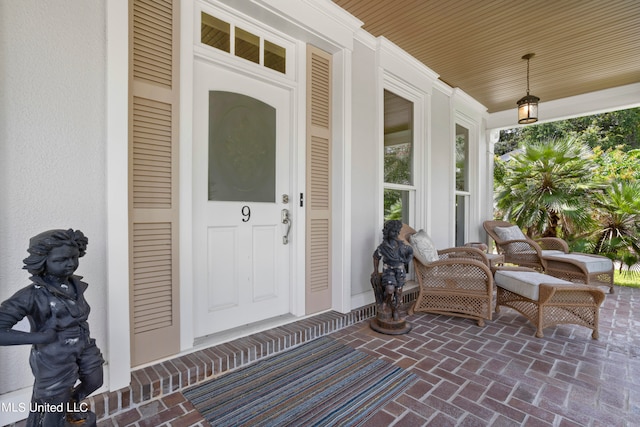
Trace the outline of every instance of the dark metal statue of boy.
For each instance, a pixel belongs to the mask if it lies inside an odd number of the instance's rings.
[[[413,251],[412,247],[406,244],[398,238],[402,227],[402,222],[398,220],[390,220],[384,223],[383,234],[383,241],[377,248],[373,254],[374,273],[371,280],[379,310],[385,318],[389,310],[391,310],[391,316],[394,321],[398,321],[400,319],[398,311],[402,296],[402,292],[406,279],[406,267],[413,258]],[[381,260],[382,262],[382,275],[379,274],[379,266]]]
[[[103,384],[103,356],[90,335],[87,320],[91,309],[83,296],[88,285],[74,274],[79,264],[79,258],[85,255],[88,240],[80,230],[49,230],[30,239],[29,256],[24,259],[24,267],[32,276],[30,285],[20,290],[0,305],[0,346],[31,344],[30,365],[35,379],[27,426],[60,427],[65,426],[95,426],[95,414],[89,412],[87,404],[81,401]],[[31,328],[30,333],[12,329],[24,316],[29,320]]]

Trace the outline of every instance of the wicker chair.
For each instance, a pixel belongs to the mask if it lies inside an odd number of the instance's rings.
[[[505,228],[513,226],[511,223],[499,220],[484,221],[483,226],[488,235],[495,241],[497,251],[505,257],[504,262],[530,268],[542,272],[546,270],[546,264],[542,256],[542,249],[539,244],[529,238],[505,240],[497,234],[496,228],[501,227]]]
[[[613,263],[607,258],[602,256],[575,252],[570,252],[567,244],[564,240],[553,237],[544,237],[535,241],[523,235],[523,238],[511,239],[505,239],[500,236],[499,230],[514,227],[512,223],[499,220],[490,220],[483,223],[484,228],[489,236],[495,241],[498,252],[504,255],[505,263],[528,267],[571,282],[597,286],[608,286],[610,293],[613,293]]]
[[[475,319],[479,326],[484,326],[484,319],[492,320],[493,276],[489,267],[489,262],[483,252],[476,248],[470,247],[459,247],[437,251],[439,260],[424,264],[414,257],[414,268],[419,286],[419,294],[408,314],[412,315],[416,312],[426,312]],[[413,229],[405,225],[399,236],[409,242],[409,235],[417,233]]]

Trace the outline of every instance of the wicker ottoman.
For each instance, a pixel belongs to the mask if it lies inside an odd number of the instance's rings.
[[[545,272],[550,275],[576,283],[583,283],[587,285],[598,286],[608,286],[610,294],[614,292],[614,269],[613,262],[607,257],[595,255],[579,253],[564,253],[557,251],[542,251],[542,257],[546,264]]]
[[[531,269],[519,267],[501,267],[496,272],[494,278],[497,289],[496,312],[499,312],[499,306],[509,307],[519,312],[531,321],[537,327],[536,336],[543,337],[543,328],[562,324],[573,324],[585,326],[592,329],[592,339],[598,339],[598,328],[599,308],[605,297],[605,293],[596,287],[577,284],[551,276],[543,274]]]

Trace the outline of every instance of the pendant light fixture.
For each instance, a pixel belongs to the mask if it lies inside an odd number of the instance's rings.
[[[532,52],[523,56],[522,59],[527,59],[527,95],[517,101],[518,109],[518,123],[523,124],[535,123],[538,119],[538,104],[539,98],[529,93],[529,61],[534,55]]]

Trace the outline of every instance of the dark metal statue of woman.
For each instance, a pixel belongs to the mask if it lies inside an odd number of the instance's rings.
[[[31,344],[30,364],[35,379],[27,426],[57,427],[68,426],[95,426],[95,414],[89,412],[87,404],[81,401],[103,384],[103,356],[90,335],[87,321],[90,310],[84,296],[87,284],[74,274],[79,264],[79,258],[85,255],[88,240],[80,230],[49,230],[30,239],[29,256],[24,259],[24,267],[31,275],[31,284],[19,291],[0,305],[0,346]],[[25,316],[31,324],[30,333],[12,329]]]

